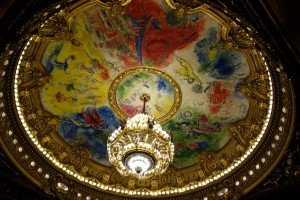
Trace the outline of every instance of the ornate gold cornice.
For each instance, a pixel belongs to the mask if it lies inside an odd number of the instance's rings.
[[[42,54],[50,40],[59,39],[69,40],[73,45],[80,45],[80,42],[73,38],[69,25],[69,17],[74,13],[93,5],[99,5],[105,8],[115,10],[115,14],[119,13],[116,2],[112,3],[93,1],[83,1],[56,9],[56,15],[51,16],[40,14],[43,23],[39,24],[38,32],[32,35],[34,28],[33,24],[28,24],[28,34],[24,33],[24,38],[10,44],[0,56],[0,116],[1,132],[0,141],[1,145],[17,167],[34,182],[50,193],[59,193],[62,197],[70,199],[85,197],[89,198],[119,199],[130,196],[134,198],[149,198],[145,193],[152,194],[150,198],[186,199],[197,199],[201,198],[216,199],[222,198],[227,199],[237,198],[239,194],[247,192],[262,181],[276,165],[284,153],[290,140],[294,124],[295,111],[294,94],[290,81],[279,61],[270,55],[264,49],[258,48],[258,42],[261,46],[267,45],[256,36],[252,28],[244,29],[235,21],[219,10],[206,4],[183,4],[183,1],[167,1],[173,10],[179,9],[178,16],[201,11],[214,18],[223,25],[221,40],[225,49],[237,50],[245,55],[251,69],[251,73],[238,89],[251,101],[249,111],[245,119],[231,124],[228,128],[233,138],[232,142],[216,153],[204,153],[199,155],[199,163],[186,169],[178,170],[172,168],[161,176],[154,177],[148,180],[127,179],[119,175],[115,169],[99,165],[90,159],[90,152],[86,149],[68,146],[56,133],[58,118],[45,111],[39,101],[38,89],[46,83],[51,82],[51,77],[46,74],[40,62]],[[238,159],[244,156],[249,150],[249,155],[238,164]],[[131,1],[121,1],[121,7],[125,6]],[[233,169],[226,174],[223,170]]]

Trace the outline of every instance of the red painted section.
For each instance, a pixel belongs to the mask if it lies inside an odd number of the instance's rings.
[[[183,144],[185,143],[181,142],[177,144],[176,143],[174,150],[176,152],[177,152],[186,146]]]
[[[98,114],[96,109],[93,109],[92,114],[87,113],[89,112],[83,111],[82,114],[84,119],[87,124],[92,127],[96,127],[101,128],[103,125],[103,120]]]
[[[64,98],[62,93],[61,92],[57,92],[55,95],[55,97],[57,101],[58,102],[64,101],[63,100]]]
[[[198,22],[192,23],[188,22],[183,24],[171,25],[167,22],[166,15],[160,6],[156,3],[149,0],[148,1],[140,0],[135,0],[130,3],[125,9],[125,13],[137,20],[148,20],[148,23],[144,35],[142,43],[142,52],[143,60],[147,59],[151,60],[156,67],[164,67],[174,60],[172,55],[175,50],[183,49],[194,41],[199,37],[199,33],[204,29],[204,20],[199,20]],[[125,66],[133,63],[128,60],[133,58],[128,58],[124,60],[125,62]],[[156,23],[159,23],[160,28],[155,27],[151,21],[151,20],[155,20]],[[135,42],[131,41],[133,43]]]
[[[96,68],[100,71],[101,77],[103,80],[106,80],[110,78],[109,71],[109,70],[100,63],[97,61],[96,66]]]
[[[135,107],[123,104],[124,103],[119,103],[119,105],[121,109],[128,117],[132,117],[141,112],[142,106],[135,106]]]
[[[230,92],[227,88],[223,88],[222,83],[221,81],[216,81],[214,85],[211,93],[209,97],[211,103],[216,104],[225,104],[228,99]]]
[[[217,105],[211,105],[210,104],[209,109],[212,114],[216,114],[219,113],[220,109],[221,108]]]

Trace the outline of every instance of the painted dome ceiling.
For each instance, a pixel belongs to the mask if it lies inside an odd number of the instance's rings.
[[[46,174],[40,170],[36,175],[30,175],[33,180],[41,185],[50,180],[57,184],[56,188],[70,198],[74,195],[92,198],[103,197],[108,199],[127,196],[140,197],[169,197],[180,194],[189,199],[195,194],[204,196],[229,194],[234,190],[243,191],[253,186],[255,181],[251,177],[264,176],[273,163],[278,162],[276,155],[282,151],[289,139],[289,128],[293,122],[293,104],[285,105],[287,99],[293,96],[289,83],[285,81],[285,75],[268,54],[256,44],[260,42],[252,27],[240,26],[241,19],[233,19],[230,14],[205,4],[189,3],[182,1],[146,0],[118,1],[120,2],[82,1],[58,5],[40,13],[39,17],[41,22],[34,31],[28,31],[28,36],[19,42],[24,44],[15,64],[11,63],[9,56],[18,53],[8,48],[2,55],[3,67],[13,65],[10,70],[12,79],[8,81],[12,87],[8,92],[13,100],[9,103],[14,110],[11,114],[14,122],[10,126],[19,127],[7,129],[5,137],[9,138],[20,132],[21,137],[14,144],[21,140],[40,157],[40,161],[31,160],[22,155],[22,160],[27,159],[30,170],[39,164],[45,166],[44,171],[49,170]],[[164,174],[144,180],[121,176],[108,161],[107,140],[111,133],[119,127],[121,122],[141,112],[143,107],[140,97],[144,93],[150,94],[150,99],[146,107],[146,112],[154,117],[171,136],[175,147],[174,159],[169,168]],[[29,24],[28,30],[36,28]],[[6,112],[1,116],[6,118]],[[5,92],[1,92],[1,99]]]

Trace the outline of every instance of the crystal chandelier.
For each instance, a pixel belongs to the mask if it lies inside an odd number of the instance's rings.
[[[132,175],[140,179],[144,179],[161,174],[166,171],[170,162],[172,162],[174,154],[174,146],[171,140],[171,136],[161,128],[160,124],[155,121],[154,117],[145,113],[145,105],[150,99],[150,95],[144,93],[139,97],[144,103],[143,112],[129,119],[110,135],[107,146],[109,159],[110,163],[115,166],[115,167],[121,175],[126,176]]]

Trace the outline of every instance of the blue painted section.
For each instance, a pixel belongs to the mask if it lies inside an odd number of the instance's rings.
[[[72,61],[76,59],[74,55],[71,55],[66,58],[65,58],[63,62],[58,61],[57,58],[59,55],[64,45],[60,44],[56,46],[55,47],[54,49],[48,57],[44,58],[44,59],[43,63],[45,67],[48,74],[49,74],[55,69],[59,70],[63,70],[63,71],[67,72],[68,66],[70,61]]]
[[[161,77],[158,77],[156,81],[157,85],[158,92],[159,91],[164,90],[171,94],[172,92],[173,94],[173,89],[171,85],[170,85],[168,81]]]
[[[145,18],[141,20],[138,20],[132,19],[132,23],[135,28],[137,31],[137,35],[135,39],[135,46],[137,53],[137,59],[141,64],[142,62],[142,47],[144,36],[149,20],[149,18]]]
[[[80,113],[78,113],[68,117],[64,117],[59,125],[58,130],[59,134],[72,146],[79,146],[88,148],[91,152],[93,159],[103,164],[108,164],[107,146],[106,146],[109,135],[116,129],[117,129],[121,121],[115,116],[110,108],[106,106],[95,109],[97,108],[90,107]],[[96,118],[98,118],[98,122],[95,126],[96,121],[97,122]],[[101,123],[99,123],[100,119]]]
[[[51,53],[45,60],[44,58],[44,63],[43,63],[45,67],[48,74],[49,74],[53,71],[55,66],[53,62],[55,61],[57,57],[60,53],[62,49],[63,45],[57,45]]]
[[[206,73],[213,78],[218,79],[228,79],[232,78],[235,73],[241,66],[240,54],[238,52],[230,51],[225,51],[222,46],[222,44],[218,37],[218,32],[215,27],[208,30],[208,36],[197,43],[195,47],[194,51],[197,57],[200,66],[198,71],[201,73]]]

